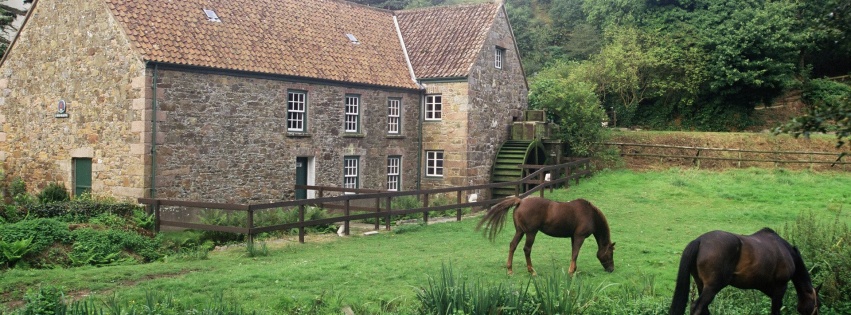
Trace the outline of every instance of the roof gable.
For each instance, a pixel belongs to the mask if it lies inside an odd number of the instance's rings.
[[[485,41],[487,33],[491,28],[501,6],[492,2],[483,4],[437,7],[401,11],[397,11],[399,25],[415,74],[419,78],[441,78],[466,77],[469,73],[473,64]]]
[[[104,0],[117,20],[121,22],[130,41],[146,61],[312,78],[402,88],[419,88],[412,79],[394,24],[392,12],[337,0],[261,0],[245,1],[223,0]],[[213,10],[221,21],[210,21],[203,9]],[[346,35],[351,33],[359,42],[353,43]]]

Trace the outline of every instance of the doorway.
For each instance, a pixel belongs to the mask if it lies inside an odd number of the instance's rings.
[[[92,180],[92,159],[88,158],[72,158],[73,170],[72,169],[74,181],[73,190],[74,196],[79,196],[86,192],[91,192]]]
[[[314,159],[311,157],[296,157],[296,178],[295,185],[314,185]],[[297,200],[304,199],[311,199],[315,197],[315,191],[304,189],[295,189],[295,197]]]

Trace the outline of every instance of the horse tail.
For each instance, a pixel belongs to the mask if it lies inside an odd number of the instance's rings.
[[[687,245],[682,254],[676,281],[674,293],[669,313],[671,315],[680,315],[685,313],[685,310],[688,303],[688,298],[690,287],[690,273],[692,268],[695,264],[700,245],[699,239],[696,239]]]
[[[493,206],[487,211],[478,224],[476,228],[477,232],[483,225],[488,231],[486,232],[489,240],[494,241],[495,237],[502,229],[504,225],[506,215],[511,208],[518,205],[522,199],[516,196],[511,196]]]

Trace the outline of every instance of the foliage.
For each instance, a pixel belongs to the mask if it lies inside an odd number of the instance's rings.
[[[775,129],[774,133],[789,133],[797,137],[802,135],[808,137],[811,133],[822,132],[835,132],[837,140],[837,147],[842,147],[846,140],[851,137],[851,86],[833,81],[821,79],[817,79],[806,82],[801,99],[808,105],[805,115],[796,118],[784,125]]]
[[[135,204],[124,202],[116,202],[109,200],[98,200],[82,198],[64,202],[60,202],[33,204],[26,205],[25,209],[30,217],[45,218],[55,218],[67,222],[86,222],[92,218],[104,214],[110,214],[124,218],[133,216],[136,211],[142,211],[142,206]]]
[[[257,314],[256,312],[246,311],[240,305],[226,301],[221,293],[215,295],[209,298],[207,303],[200,305],[192,305],[180,301],[173,296],[151,291],[146,292],[143,303],[125,302],[119,301],[114,294],[104,300],[89,298],[79,301],[70,301],[65,295],[62,289],[54,286],[41,286],[37,289],[29,289],[25,296],[25,306],[21,309],[7,314],[12,315],[93,315],[97,314],[148,315],[160,314],[165,315],[190,314],[225,315]],[[0,314],[4,314],[1,310]]]
[[[63,183],[50,182],[37,196],[37,198],[40,203],[50,203],[66,201],[70,200],[69,194]]]
[[[223,226],[242,227],[247,227],[247,212],[242,212],[228,211],[213,209],[203,209],[199,215],[202,224]],[[274,209],[264,210],[255,212],[254,220],[253,222],[255,227],[259,227],[279,225],[299,222],[299,214],[297,209],[289,209],[278,208]],[[245,240],[246,235],[228,232],[210,231],[202,231],[201,241],[210,241],[218,245],[234,242],[241,242]],[[326,219],[330,217],[326,209],[315,207],[305,207],[305,221]],[[306,228],[307,231],[313,233],[323,233],[336,231],[332,224],[325,224]]]
[[[443,265],[438,279],[429,276],[427,285],[417,290],[417,298],[420,303],[420,314],[461,314],[580,314],[586,312],[605,287],[594,288],[575,278],[567,276],[565,270],[558,270],[536,277],[532,277],[526,285],[518,288],[510,284],[468,279],[464,276],[455,274],[451,266],[447,267]]]
[[[269,256],[269,250],[267,244],[264,242],[260,242],[259,246],[257,245],[253,242],[248,242],[247,247],[248,257],[262,257]]]
[[[129,259],[136,259],[129,255],[129,252],[139,256],[143,262],[149,262],[158,259],[161,255],[159,252],[159,239],[153,239],[145,237],[136,233],[120,230],[97,230],[90,228],[82,228],[71,232],[74,239],[73,248],[69,256],[74,266],[91,265],[105,265],[114,263]]]
[[[32,239],[29,252],[31,254],[40,253],[56,243],[68,244],[72,240],[67,224],[54,219],[31,219],[9,224],[0,225],[0,236],[2,240],[8,243],[28,239]]]
[[[29,239],[24,239],[12,242],[6,242],[0,239],[0,254],[3,254],[0,257],[0,263],[6,263],[8,268],[13,268],[18,261],[27,253],[31,250],[30,245],[33,239],[31,238]]]
[[[559,128],[557,132],[559,137],[570,145],[571,155],[578,156],[586,156],[592,154],[593,146],[602,141],[604,134],[601,123],[606,119],[605,114],[594,92],[595,85],[584,80],[587,76],[591,75],[583,64],[575,63],[558,63],[534,77],[531,82],[529,100],[531,108],[546,110],[549,117]]]
[[[62,289],[52,286],[40,286],[36,289],[29,289],[24,297],[25,305],[21,313],[25,315],[35,314],[44,315],[56,315],[65,314],[66,306],[65,297]]]
[[[837,218],[830,222],[820,220],[810,211],[803,213],[794,222],[785,225],[781,232],[792,244],[799,247],[816,286],[821,285],[819,296],[824,307],[845,314],[851,312],[851,242],[851,227],[838,219],[842,214],[841,210],[836,212]]]

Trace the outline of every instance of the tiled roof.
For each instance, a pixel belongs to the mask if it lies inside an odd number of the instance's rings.
[[[400,11],[396,12],[400,27],[415,74],[419,78],[440,78],[463,77],[468,75],[477,55],[485,41],[487,32],[491,28],[500,6],[490,2],[485,4],[439,7]]]
[[[393,21],[392,12],[336,0],[104,0],[115,16],[122,24],[128,36],[145,60],[166,63],[284,75],[403,88],[417,88],[411,77]],[[213,9],[222,22],[209,21],[203,9]],[[360,44],[353,44],[345,34],[353,34]]]

